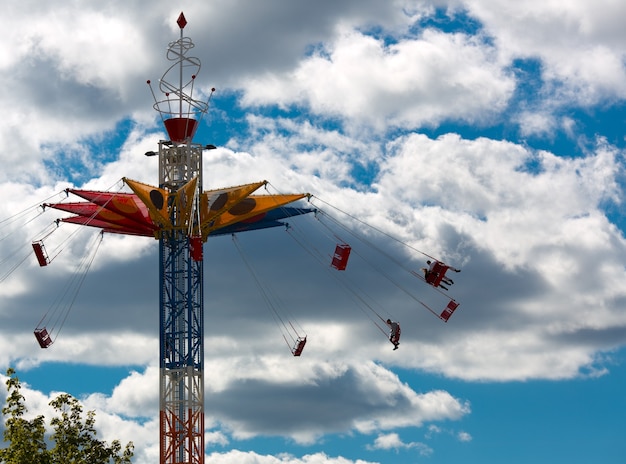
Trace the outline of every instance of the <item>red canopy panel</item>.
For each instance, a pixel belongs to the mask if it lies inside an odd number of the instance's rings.
[[[68,191],[106,209],[107,210],[116,213],[151,229],[155,230],[158,228],[153,223],[150,217],[148,209],[142,201],[133,193],[113,193],[85,190],[68,189]]]
[[[128,227],[121,225],[103,221],[96,219],[92,219],[80,216],[74,216],[66,218],[60,220],[63,222],[100,228],[105,232],[110,233],[114,233],[128,235],[133,235],[154,237],[152,230],[135,227]]]
[[[70,222],[97,227],[119,229],[132,230],[141,235],[153,235],[153,229],[144,223],[138,223],[135,221],[103,207],[89,202],[79,202],[77,203],[65,203],[53,204],[47,205],[53,208],[76,214],[80,217],[80,221],[68,221],[63,219],[64,222]],[[98,225],[95,225],[95,221],[98,221]]]

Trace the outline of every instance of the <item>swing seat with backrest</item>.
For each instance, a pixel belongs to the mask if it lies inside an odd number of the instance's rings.
[[[351,251],[351,247],[346,244],[337,244],[332,260],[331,265],[334,268],[338,270],[345,270],[347,266],[349,256]]]
[[[293,347],[292,352],[293,356],[300,356],[303,350],[307,340],[306,336],[302,337],[299,337],[296,342],[295,346]]]
[[[43,242],[43,240],[32,242],[32,246],[38,262],[41,267],[48,265],[50,261],[45,249]]]
[[[431,266],[427,273],[426,278],[425,277],[426,282],[435,287],[438,287],[441,283],[445,276],[446,272],[450,267],[439,261],[435,261]]]
[[[35,329],[34,334],[41,348],[46,348],[50,346],[53,342],[53,341],[50,335],[45,327],[41,328]]]

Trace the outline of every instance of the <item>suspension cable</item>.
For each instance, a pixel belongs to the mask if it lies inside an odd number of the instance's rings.
[[[346,276],[340,276],[339,273],[333,271],[329,265],[325,262],[325,257],[316,249],[308,246],[309,240],[306,239],[306,235],[302,231],[295,227],[289,227],[287,231],[297,244],[315,260],[329,273],[331,277],[347,291],[356,305],[366,316],[383,334],[387,335],[387,329],[382,327],[375,318],[377,318],[386,325],[386,321],[372,305],[368,301],[376,302],[373,298],[368,296],[366,292],[362,289],[355,290],[356,285],[348,280]],[[368,299],[363,298],[364,294]],[[364,309],[366,308],[370,311],[368,312]]]
[[[294,318],[284,318],[279,311],[278,306],[282,302],[268,284],[263,284],[257,272],[248,258],[240,244],[236,234],[232,234],[232,240],[243,261],[253,278],[265,303],[277,325],[290,350],[294,344],[301,335],[302,329]],[[294,319],[296,325],[300,328],[300,333],[294,326],[291,319]],[[287,339],[288,335],[291,341]],[[281,311],[285,312],[282,308]]]
[[[343,214],[365,226],[374,230],[392,240],[414,251],[434,260],[437,260],[430,255],[418,249],[380,229],[372,225],[367,223],[353,215],[329,203],[314,195],[311,195],[311,197],[323,203],[337,211]]]
[[[55,340],[65,323],[85,280],[87,274],[94,260],[98,250],[103,240],[103,231],[95,235],[91,243],[88,247],[88,253],[84,255],[80,262],[76,267],[76,271],[70,279],[62,291],[52,303],[35,328],[38,329],[46,325],[50,325],[48,332],[53,335]]]

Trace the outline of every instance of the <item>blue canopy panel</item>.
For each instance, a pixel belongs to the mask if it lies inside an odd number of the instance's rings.
[[[313,212],[317,210],[310,208],[282,207],[267,212],[235,224],[218,229],[210,233],[209,237],[262,229],[281,226],[286,226],[286,222],[281,222],[281,220]]]

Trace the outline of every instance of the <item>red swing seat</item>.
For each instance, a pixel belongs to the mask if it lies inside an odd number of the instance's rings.
[[[32,243],[32,246],[39,264],[42,267],[47,265],[50,261],[43,244],[43,241],[36,241]]]
[[[307,338],[306,337],[299,337],[292,351],[293,356],[300,356],[303,350],[306,343]]]
[[[396,333],[391,335],[390,340],[393,344],[398,343],[400,339],[401,333],[401,329],[399,323],[398,326],[397,331]]]
[[[347,265],[348,259],[351,251],[351,247],[346,244],[338,244],[336,247],[333,258],[331,264],[332,267],[338,270],[345,270]]]
[[[436,261],[432,266],[430,270],[427,272],[425,281],[435,287],[438,287],[441,283],[442,279],[445,277],[446,271],[450,268],[442,262]]]
[[[459,305],[460,304],[453,300],[451,300],[446,307],[442,312],[439,317],[445,322],[449,321],[448,320],[454,312]]]
[[[189,238],[189,249],[190,255],[194,262],[198,262],[203,260],[203,248],[202,235],[197,235],[199,236],[194,235]]]
[[[50,346],[53,342],[53,341],[50,335],[45,327],[39,329],[35,329],[34,334],[41,348],[46,348]]]

